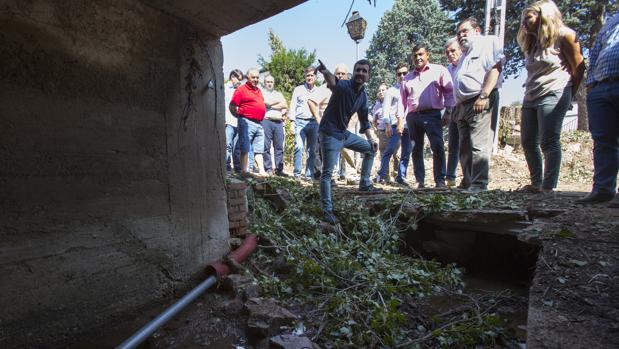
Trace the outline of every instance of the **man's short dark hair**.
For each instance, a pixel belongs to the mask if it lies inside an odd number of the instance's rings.
[[[401,69],[404,68],[406,68],[408,71],[408,65],[409,64],[401,62],[403,63],[401,63],[397,64],[396,68],[396,72]]]
[[[230,78],[235,77],[240,80],[243,80],[243,75],[242,71],[238,69],[235,69],[231,71],[229,75],[229,79],[232,79]]]
[[[355,70],[357,65],[367,65],[369,69],[368,68],[368,73],[372,74],[371,73],[371,71],[372,67],[370,61],[366,59],[363,59],[359,60],[354,64],[353,71]]]
[[[458,23],[459,24],[455,27],[458,28],[463,24],[467,22],[469,22],[471,26],[473,29],[478,28],[482,29],[481,28],[479,24],[479,21],[474,17],[469,17],[465,19],[464,19]]]
[[[419,50],[423,48],[424,49],[429,53],[430,52],[427,44],[422,42],[417,44],[413,47],[411,52],[413,53],[418,51]]]
[[[304,70],[304,75],[306,75],[311,72],[311,73],[316,74],[316,69],[315,67],[310,65],[311,66],[306,67]]]

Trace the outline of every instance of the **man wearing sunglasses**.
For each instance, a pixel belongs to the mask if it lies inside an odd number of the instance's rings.
[[[408,65],[405,63],[401,63],[396,66],[396,84],[386,91],[384,101],[382,107],[382,115],[384,126],[384,137],[386,141],[385,149],[381,156],[381,164],[375,180],[378,184],[389,179],[389,164],[392,157],[394,162],[394,172],[397,173],[395,180],[398,184],[407,185],[405,181],[410,157],[413,146],[411,140],[408,127],[404,118],[397,116],[397,111],[400,100],[400,87],[404,78],[408,73]],[[397,155],[398,148],[401,149],[399,159]],[[379,130],[379,139],[381,134]]]

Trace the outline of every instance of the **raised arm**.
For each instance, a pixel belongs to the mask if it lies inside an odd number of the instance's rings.
[[[317,60],[319,61],[319,65],[317,69],[323,76],[327,85],[328,88],[333,88],[336,84],[336,78],[334,74],[330,72],[322,62],[323,61]]]

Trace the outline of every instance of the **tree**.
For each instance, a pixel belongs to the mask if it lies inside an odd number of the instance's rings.
[[[287,101],[290,101],[292,93],[295,87],[304,83],[305,79],[304,69],[312,64],[315,60],[316,56],[314,51],[310,53],[304,49],[286,49],[281,39],[274,33],[272,29],[269,29],[268,36],[268,40],[271,51],[271,57],[268,61],[262,56],[258,56],[258,62],[263,71],[267,71],[274,77],[276,84],[275,89],[283,94]],[[284,154],[286,160],[292,163],[292,157],[294,145],[294,132],[290,123],[286,123],[286,137]]]
[[[615,13],[619,10],[619,2],[608,0],[554,0],[563,15],[563,19],[566,25],[575,30],[586,58],[607,15]],[[507,60],[504,72],[506,76],[517,76],[524,64],[523,54],[516,41],[522,10],[531,2],[524,0],[507,0],[507,7],[505,29],[505,45],[504,50]],[[458,21],[472,16],[483,22],[486,0],[439,0],[442,8],[453,14],[455,20]],[[579,112],[578,129],[587,129],[587,114],[584,89],[581,85],[576,97],[579,105]],[[492,29],[496,21],[493,18],[491,25]]]
[[[375,91],[380,83],[390,84],[395,82],[395,68],[398,63],[405,62],[411,64],[410,57],[412,47],[418,43],[427,43],[430,49],[431,62],[442,64],[446,63],[443,51],[444,44],[449,37],[451,29],[449,19],[440,9],[436,1],[397,0],[392,9],[386,12],[381,19],[378,29],[371,40],[367,53],[368,58],[373,66],[373,71],[369,86],[370,91]],[[371,92],[370,97],[374,97]]]
[[[290,99],[292,92],[296,86],[303,84],[305,80],[304,73],[304,69],[312,64],[316,60],[315,50],[310,53],[304,49],[286,49],[280,38],[274,33],[272,29],[269,29],[268,38],[269,45],[271,49],[270,61],[259,55],[258,62],[263,71],[268,71],[275,79],[276,85],[276,89],[284,94],[286,101]]]
[[[372,64],[372,75],[368,85],[368,94],[371,99],[375,98],[374,92],[381,83],[391,84],[395,82],[395,68],[397,64],[403,62],[411,64],[410,57],[412,47],[421,42],[428,44],[430,51],[430,63],[446,64],[443,47],[446,41],[453,33],[451,22],[435,0],[426,1],[420,0],[396,0],[392,9],[386,12],[381,19],[377,30],[371,40],[367,53],[367,57]]]

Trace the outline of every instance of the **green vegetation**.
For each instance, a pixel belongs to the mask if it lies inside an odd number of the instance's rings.
[[[335,347],[381,348],[386,347],[446,347],[461,348],[494,343],[505,335],[501,320],[493,311],[497,298],[483,310],[484,306],[470,296],[463,295],[464,286],[459,269],[452,265],[442,266],[437,262],[411,257],[404,254],[405,246],[401,239],[403,232],[415,227],[424,214],[446,209],[480,208],[491,204],[510,205],[507,199],[502,193],[485,193],[479,196],[469,195],[416,195],[411,192],[394,194],[385,202],[383,211],[371,216],[365,205],[356,197],[338,197],[334,200],[336,213],[342,222],[342,232],[326,228],[320,224],[321,211],[318,191],[315,187],[301,186],[290,180],[277,178],[269,180],[271,186],[287,190],[291,197],[287,207],[281,212],[275,211],[269,202],[257,194],[249,195],[249,204],[252,209],[251,230],[261,237],[260,247],[252,259],[255,272],[254,276],[265,294],[278,298],[288,307],[303,315],[310,336],[320,343]],[[422,317],[416,307],[434,297],[447,295],[464,303],[454,311],[429,317]],[[404,219],[402,213],[404,206],[424,206],[424,213],[410,219]]]

